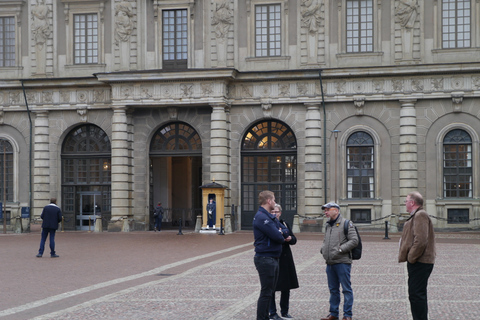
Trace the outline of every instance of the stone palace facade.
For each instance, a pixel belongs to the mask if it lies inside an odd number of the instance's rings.
[[[65,230],[86,229],[93,216],[102,216],[105,230],[130,230],[152,229],[152,207],[160,201],[166,209],[165,223],[178,224],[180,219],[192,226],[197,212],[205,207],[199,187],[212,181],[225,186],[225,212],[234,207],[233,222],[241,229],[250,229],[259,190],[271,189],[289,221],[298,213],[301,227],[321,216],[321,204],[334,200],[340,204],[344,215],[360,225],[380,227],[388,220],[394,230],[405,212],[404,197],[411,191],[418,190],[425,196],[425,206],[437,228],[478,228],[480,221],[480,7],[479,0],[165,0],[0,0],[0,197],[10,230],[20,218],[25,230],[54,196],[65,214]]]

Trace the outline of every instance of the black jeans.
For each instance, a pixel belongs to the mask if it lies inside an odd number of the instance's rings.
[[[414,320],[428,320],[428,312],[427,289],[428,281],[429,277],[432,272],[434,265],[417,262],[413,264],[407,262],[408,278],[408,287],[409,297],[412,315]]]
[[[282,316],[288,314],[289,308],[289,306],[290,290],[283,290],[285,291],[281,291],[280,302],[280,308],[281,314]],[[277,313],[275,298],[275,292],[270,303],[270,307],[269,311],[270,315],[273,315]]]
[[[279,273],[279,263],[278,258],[264,257],[254,256],[254,263],[259,275],[261,287],[260,295],[258,299],[257,306],[257,320],[269,320],[269,308],[271,300],[274,295]]]

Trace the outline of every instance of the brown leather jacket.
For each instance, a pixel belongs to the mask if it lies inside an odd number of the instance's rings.
[[[400,240],[400,246],[398,260],[399,262],[403,262],[407,261],[413,264],[417,262],[430,264],[434,264],[436,255],[434,230],[432,222],[427,213],[421,206],[404,224],[402,236]]]

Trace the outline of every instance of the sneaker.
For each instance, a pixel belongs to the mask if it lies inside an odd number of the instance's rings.
[[[293,319],[293,317],[287,313],[288,314],[282,315],[282,318],[287,319]]]
[[[60,256],[56,254],[53,254],[52,256],[51,254],[51,258],[57,258]]]
[[[277,315],[279,314],[274,314],[269,316],[269,320],[281,320],[282,318]]]
[[[42,256],[42,254],[37,254],[36,256],[37,258],[41,258]]]

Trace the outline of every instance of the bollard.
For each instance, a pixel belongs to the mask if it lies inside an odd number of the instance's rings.
[[[221,225],[220,223],[220,230],[219,235],[224,235],[223,228],[223,220],[221,217],[220,221]]]
[[[388,221],[385,221],[385,237],[382,239],[386,240],[390,240],[390,238],[388,236]]]
[[[89,215],[89,227],[88,232],[91,232],[91,218]]]
[[[178,231],[177,235],[183,235],[182,230],[182,220],[180,217],[179,222],[179,233]]]
[[[65,217],[62,216],[61,227],[61,232],[64,232],[64,225]]]

